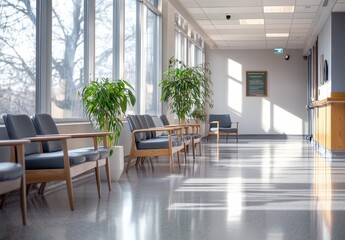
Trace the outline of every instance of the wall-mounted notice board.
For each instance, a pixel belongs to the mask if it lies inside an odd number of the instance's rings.
[[[262,97],[266,97],[267,95],[267,71],[247,71],[246,74],[246,96]]]

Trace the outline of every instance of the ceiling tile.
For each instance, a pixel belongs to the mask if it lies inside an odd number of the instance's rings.
[[[198,4],[193,0],[182,0],[184,1],[179,1],[185,8],[192,7],[198,7]]]
[[[336,3],[332,11],[335,12],[345,12],[345,3]]]
[[[296,6],[295,9],[295,13],[314,13],[318,11],[319,6]]]
[[[265,19],[292,19],[294,15],[293,13],[265,13],[264,16]]]
[[[294,13],[294,16],[292,16],[296,19],[306,19],[308,18],[313,19],[315,17],[315,13]]]
[[[294,6],[295,4],[295,0],[263,0],[263,5],[266,6]]]
[[[243,7],[250,6],[261,6],[262,4],[262,0],[230,0],[232,1],[226,0],[195,0],[199,5],[201,7],[238,7],[245,6]],[[183,2],[185,0],[180,0],[180,2]]]
[[[274,48],[281,47],[286,48],[287,44],[287,41],[267,41],[267,47],[270,48]]]
[[[294,24],[311,24],[313,21],[313,19],[293,19],[292,22]]]
[[[272,48],[278,45],[284,45],[288,48],[304,48],[307,41],[308,37],[312,32],[311,28],[320,23],[314,20],[315,17],[320,16],[320,12],[324,9],[319,7],[323,0],[211,0],[172,0],[178,1],[184,6],[191,16],[206,33],[205,40],[211,38],[218,48],[243,49],[251,49]],[[290,6],[292,5],[296,7],[294,13],[263,13],[263,6]],[[264,24],[256,25],[239,25],[239,19],[264,19]],[[334,6],[333,11],[345,11],[345,0],[332,0],[337,2]],[[283,33],[289,33],[289,38],[266,38],[266,33]],[[226,14],[231,14],[231,20],[226,20]]]
[[[262,7],[232,7],[230,8],[225,7],[221,8],[202,8],[203,11],[208,14],[211,13],[229,14],[242,13],[261,13],[263,12]]]
[[[291,29],[295,29],[299,28],[300,30],[300,28],[305,29],[307,29],[311,27],[311,24],[292,24],[291,27]]]
[[[292,24],[278,24],[272,25],[266,24],[266,29],[281,29],[283,30],[288,29],[289,32],[291,25]]]
[[[296,0],[296,6],[307,6],[320,5],[321,1],[322,0]]]
[[[271,24],[269,25],[278,24],[290,24],[292,23],[292,19],[265,19],[265,24]]]

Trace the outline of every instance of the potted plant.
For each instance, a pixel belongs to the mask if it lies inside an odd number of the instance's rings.
[[[112,180],[118,180],[122,173],[124,164],[123,159],[123,147],[120,146],[120,153],[118,153],[119,157],[115,156],[114,150],[118,149],[117,146],[123,124],[121,118],[127,110],[128,105],[134,106],[136,100],[133,87],[127,82],[121,79],[116,81],[112,81],[108,78],[103,77],[103,78],[91,81],[86,85],[83,88],[80,93],[81,99],[85,106],[85,110],[88,117],[95,129],[108,132],[113,132],[113,134],[108,136],[108,143],[112,148],[109,155],[113,156],[111,162],[118,161],[120,162],[117,164],[110,164],[112,175]],[[121,169],[117,169],[119,165]],[[122,159],[118,159],[122,157]]]
[[[164,73],[165,77],[160,83],[162,90],[161,100],[168,103],[168,107],[171,112],[176,114],[180,123],[184,122],[186,118],[196,117],[199,120],[203,120],[206,116],[206,107],[213,108],[213,103],[211,98],[213,94],[211,87],[212,87],[211,76],[211,72],[208,67],[208,63],[197,65],[193,67],[189,67],[183,62],[172,57],[169,61],[169,69]]]

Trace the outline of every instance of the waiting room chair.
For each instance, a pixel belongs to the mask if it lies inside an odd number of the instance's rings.
[[[23,225],[26,225],[26,215],[27,211],[26,198],[26,191],[25,174],[24,167],[25,169],[24,152],[24,144],[29,143],[29,140],[0,140],[0,146],[2,147],[6,146],[11,148],[11,162],[0,162],[0,194],[2,197],[1,208],[5,207],[4,206],[9,192],[20,188],[20,202],[22,215],[22,219]]]
[[[201,157],[201,128],[200,124],[170,124],[168,119],[166,115],[162,114],[164,115],[160,115],[161,122],[162,122],[164,126],[171,127],[181,126],[184,130],[184,136],[188,138],[186,139],[191,139],[192,149],[193,155],[193,159],[195,159],[195,153],[196,145],[199,144],[199,152]],[[187,146],[187,152],[188,150],[188,144]]]
[[[217,137],[217,142],[218,144],[220,135],[226,135],[226,140],[228,143],[228,135],[231,134],[235,134],[236,136],[236,142],[238,142],[238,127],[239,123],[237,122],[232,122],[231,119],[230,114],[210,114],[209,117],[208,129],[207,140],[208,141],[210,135],[216,135]]]
[[[70,209],[74,211],[74,198],[72,184],[72,178],[88,171],[97,168],[97,161],[91,161],[91,158],[99,159],[98,153],[93,155],[89,154],[88,157],[90,161],[86,161],[86,156],[80,153],[72,152],[68,152],[67,139],[72,138],[67,135],[47,135],[37,136],[35,128],[29,116],[22,114],[4,114],[3,117],[7,132],[10,139],[27,139],[31,141],[31,143],[26,144],[24,157],[25,161],[25,166],[26,184],[43,183],[51,181],[66,181],[68,195],[69,197]],[[42,153],[41,148],[41,143],[48,141],[55,141],[60,140],[62,150]],[[97,184],[100,184],[100,179],[96,176]]]
[[[127,118],[129,126],[132,133],[132,143],[131,150],[127,164],[126,171],[127,173],[131,165],[131,159],[133,158],[153,156],[167,156],[169,159],[171,173],[174,173],[174,167],[173,154],[176,153],[178,154],[178,160],[180,160],[180,152],[184,147],[182,140],[182,135],[177,138],[173,136],[173,131],[181,130],[179,127],[165,128],[152,128],[142,129],[140,125],[138,116],[134,115],[128,115]],[[161,132],[167,132],[168,137],[164,138],[156,137],[152,134],[154,131],[154,133]],[[150,132],[151,134],[146,134]]]
[[[105,166],[107,178],[108,188],[111,192],[111,179],[109,158],[110,152],[110,148],[107,147],[107,141],[106,136],[112,133],[108,132],[93,132],[91,133],[77,133],[67,134],[73,139],[93,139],[93,146],[85,148],[79,148],[68,151],[71,152],[80,153],[87,156],[86,161],[93,160],[97,160],[97,167],[95,168],[96,172],[97,178],[99,178],[99,166]],[[37,135],[42,135],[59,134],[59,132],[55,122],[50,114],[42,113],[34,114],[31,118],[36,130]],[[49,141],[43,143],[43,152],[47,152],[60,151],[62,150],[60,141]],[[98,139],[100,136],[103,140],[103,146],[98,146]],[[94,153],[98,153],[99,158],[95,159],[93,157]],[[101,186],[97,185],[98,189],[99,196],[100,198],[100,187]],[[91,159],[88,159],[88,155],[91,155]]]

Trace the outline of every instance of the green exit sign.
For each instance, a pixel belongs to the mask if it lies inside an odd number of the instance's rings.
[[[275,48],[274,51],[275,54],[280,54],[284,52],[283,48]]]

